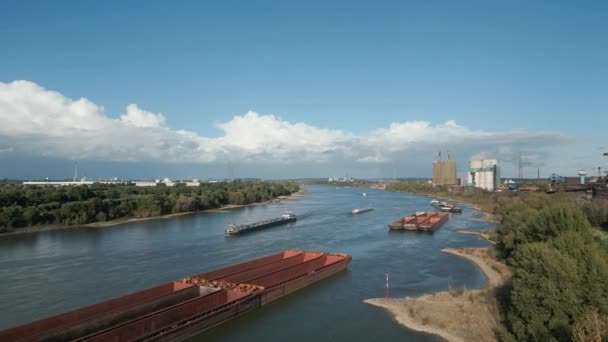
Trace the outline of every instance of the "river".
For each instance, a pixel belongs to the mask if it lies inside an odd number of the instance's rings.
[[[104,228],[77,228],[0,237],[0,320],[0,329],[38,319],[180,278],[293,248],[350,253],[353,258],[347,270],[261,308],[193,337],[192,341],[312,340],[378,340],[439,341],[436,337],[411,331],[401,326],[385,311],[362,303],[362,299],[385,296],[385,273],[390,273],[390,295],[401,297],[460,287],[477,288],[484,286],[485,278],[476,266],[458,257],[440,252],[443,247],[482,247],[488,245],[477,236],[458,234],[457,229],[485,229],[491,224],[470,220],[480,215],[464,205],[462,214],[451,214],[448,222],[433,235],[389,232],[386,224],[406,214],[422,210],[432,210],[428,197],[377,190],[320,186],[306,186],[310,194],[287,202],[248,207],[222,212],[211,212],[162,220],[145,221]],[[223,232],[228,224],[250,222],[280,215],[284,210],[292,210],[298,214],[297,222],[237,237],[225,237]],[[373,207],[374,211],[354,216],[349,211],[359,207]]]

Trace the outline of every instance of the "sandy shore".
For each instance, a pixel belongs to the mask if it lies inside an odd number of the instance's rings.
[[[104,228],[129,223],[156,220],[164,220],[182,216],[186,216],[208,212],[225,212],[229,210],[252,206],[273,204],[276,203],[281,203],[294,200],[299,197],[306,196],[311,192],[305,189],[300,189],[300,190],[288,196],[280,196],[272,200],[242,205],[228,205],[217,208],[198,211],[177,213],[151,217],[139,218],[124,218],[102,222],[97,222],[81,225],[62,225],[58,224],[37,226],[19,228],[15,231],[0,233],[0,237],[22,234],[34,233],[54,230],[74,228]]]
[[[428,294],[413,298],[392,298],[387,301],[385,298],[367,299],[365,303],[383,308],[392,314],[399,323],[413,330],[437,335],[448,341],[496,341],[495,331],[500,321],[500,316],[496,300],[495,291],[497,287],[502,285],[511,275],[509,268],[504,264],[495,260],[489,253],[489,248],[446,248],[441,251],[465,258],[478,266],[487,278],[487,283],[484,289],[476,290],[452,289],[446,291]]]

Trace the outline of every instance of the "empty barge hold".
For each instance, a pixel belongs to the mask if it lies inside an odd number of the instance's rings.
[[[393,230],[405,231],[434,232],[449,219],[449,214],[445,212],[417,212],[417,213],[410,215],[404,217],[389,224],[389,228]]]
[[[242,234],[256,231],[287,223],[291,222],[296,221],[297,217],[293,212],[290,211],[283,213],[281,217],[266,220],[254,223],[241,225],[235,225],[231,224],[225,231],[225,235],[238,235]]]
[[[374,210],[373,208],[358,208],[353,210],[352,209],[352,214],[355,215],[367,212]]]
[[[81,341],[152,341],[181,340],[274,300],[345,269],[351,259],[351,255],[295,250],[287,251],[161,285],[72,311],[5,330],[0,332],[0,341],[76,340]]]

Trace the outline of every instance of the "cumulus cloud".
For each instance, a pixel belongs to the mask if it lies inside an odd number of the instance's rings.
[[[0,146],[11,146],[11,150],[45,156],[72,159],[89,159],[115,161],[148,161],[202,163],[233,161],[249,163],[293,163],[308,162],[321,163],[347,161],[370,164],[393,162],[411,151],[432,151],[445,146],[470,152],[466,158],[476,153],[511,155],[522,146],[539,148],[565,142],[567,138],[557,132],[530,132],[521,130],[504,132],[473,130],[451,121],[435,125],[425,121],[409,121],[392,123],[389,127],[373,129],[366,133],[357,135],[333,129],[320,128],[306,123],[285,121],[276,116],[249,112],[217,125],[224,134],[210,139],[197,133],[167,127],[165,115],[144,110],[130,103],[118,119],[107,116],[102,107],[84,98],[72,99],[28,81],[15,81],[10,83],[0,83]]]
[[[127,124],[137,127],[159,127],[164,126],[165,122],[165,118],[161,113],[157,114],[140,109],[136,104],[129,104],[126,109],[128,111],[120,117],[121,121]]]

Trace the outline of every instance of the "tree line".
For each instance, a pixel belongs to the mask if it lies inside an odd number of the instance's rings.
[[[502,300],[506,326],[499,332],[502,340],[509,341],[523,340],[564,341],[608,341],[608,243],[591,226],[588,215],[574,203],[570,206],[550,206],[538,209],[529,206],[526,210],[527,214],[515,213],[518,209],[512,207],[510,212],[503,214],[497,234],[499,257],[504,258],[513,271],[513,277]]]
[[[191,212],[222,207],[226,205],[241,205],[270,200],[279,196],[291,194],[299,190],[298,184],[291,182],[251,181],[253,182],[231,182],[203,183],[196,187],[177,186],[171,187],[162,186],[146,187],[137,187],[133,185],[120,185],[100,184],[60,187],[38,186],[26,186],[13,182],[0,182],[0,231],[4,232],[30,226],[50,224],[77,225],[131,217],[136,218],[144,218],[176,213]]]
[[[608,341],[608,242],[606,230],[608,226],[608,201],[604,199],[587,199],[584,195],[569,193],[546,194],[542,193],[531,193],[489,192],[476,189],[468,189],[460,193],[449,193],[444,189],[430,186],[426,184],[397,183],[388,187],[394,190],[432,194],[464,201],[480,206],[485,211],[494,215],[499,221],[495,235],[497,257],[506,261],[513,273],[512,281],[497,293],[503,315],[503,325],[496,331],[500,341]]]
[[[532,213],[546,207],[563,208],[570,207],[580,209],[585,215],[592,226],[608,231],[608,199],[602,198],[588,199],[582,193],[561,193],[547,194],[543,192],[491,192],[476,188],[465,188],[461,191],[450,192],[446,185],[433,185],[426,182],[408,182],[388,183],[387,190],[408,192],[448,198],[473,204],[478,207],[484,212],[491,214],[499,221],[505,216],[521,219],[530,218]]]

